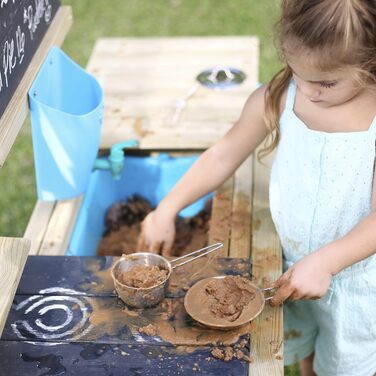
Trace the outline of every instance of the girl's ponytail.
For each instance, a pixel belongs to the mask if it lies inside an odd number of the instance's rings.
[[[279,123],[281,100],[283,94],[288,86],[292,76],[291,68],[288,65],[275,75],[269,83],[265,93],[265,109],[264,120],[269,132],[269,133],[264,146],[258,153],[258,158],[261,159],[272,151],[278,144],[280,137]]]

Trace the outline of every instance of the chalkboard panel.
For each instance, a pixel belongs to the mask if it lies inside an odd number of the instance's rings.
[[[0,0],[0,118],[22,78],[29,64],[60,5],[60,0]]]

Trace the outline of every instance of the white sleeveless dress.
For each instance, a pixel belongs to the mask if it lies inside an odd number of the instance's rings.
[[[367,131],[329,133],[309,129],[303,121],[298,118],[294,112],[296,85],[293,79],[289,85],[285,109],[280,119],[281,140],[277,148],[271,171],[269,194],[272,217],[279,235],[284,255],[285,269],[306,255],[347,234],[354,226],[371,212],[372,183],[375,157],[376,116]],[[371,376],[376,372],[376,254],[347,268],[334,277],[330,289],[324,297],[315,301],[286,302],[284,306],[285,336],[285,363],[291,364],[315,352],[314,369],[318,375]]]

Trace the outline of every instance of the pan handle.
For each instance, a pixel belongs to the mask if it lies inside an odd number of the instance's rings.
[[[271,300],[274,296],[274,294],[277,289],[276,287],[267,287],[269,288],[264,288],[260,290],[264,293],[265,299],[265,301]]]
[[[223,243],[215,243],[217,244],[210,245],[206,247],[200,249],[187,254],[170,261],[171,266],[172,264],[172,269],[173,269],[188,263],[196,259],[206,255],[223,247]],[[189,260],[187,260],[178,264],[175,264],[176,262],[188,257],[192,257]],[[198,256],[193,257],[191,256],[197,255],[195,254],[199,254]]]

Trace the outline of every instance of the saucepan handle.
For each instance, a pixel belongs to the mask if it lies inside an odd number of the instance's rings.
[[[265,299],[265,301],[271,300],[274,296],[275,291],[276,293],[277,288],[275,287],[267,287],[269,288],[264,288],[260,290],[264,293]]]
[[[196,259],[204,256],[223,247],[223,243],[217,243],[192,252],[182,256],[174,259],[175,260],[170,261],[171,266],[172,264],[172,269],[174,269],[178,267],[186,264]],[[175,263],[185,258],[189,258],[190,256],[190,259],[180,263],[176,264]],[[197,256],[193,257],[191,257],[195,255]]]

